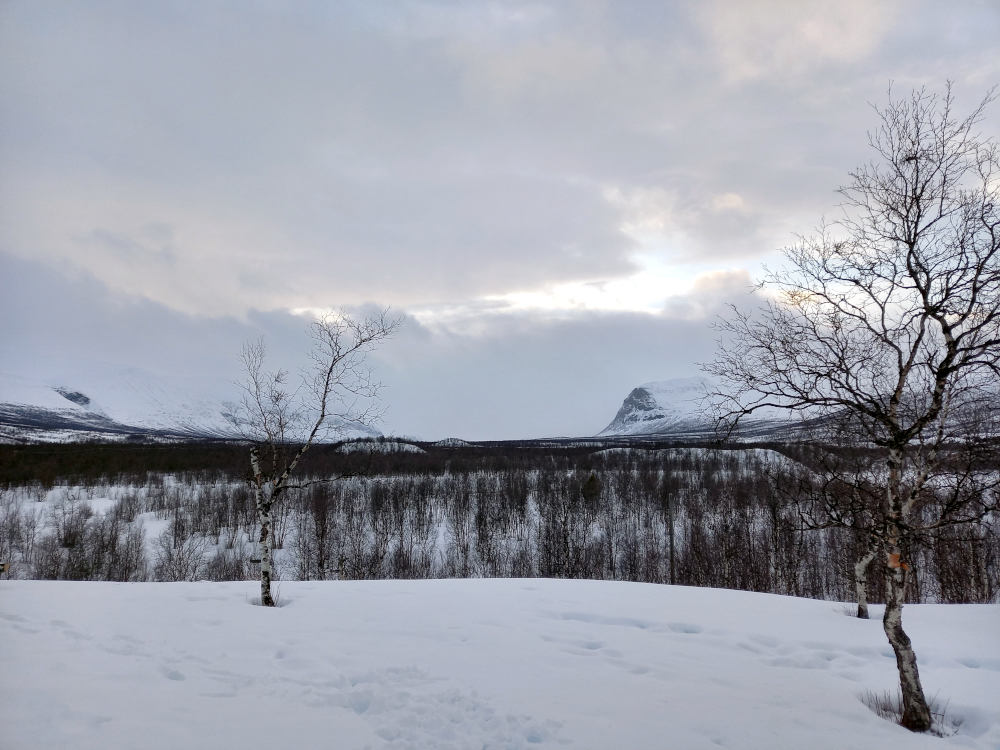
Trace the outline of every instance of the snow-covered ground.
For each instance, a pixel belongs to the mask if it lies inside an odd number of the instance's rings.
[[[861,693],[896,689],[896,666],[878,620],[862,621],[844,615],[842,604],[742,592],[627,583],[536,579],[280,583],[280,609],[251,606],[254,583],[88,583],[0,581],[0,747],[121,749],[275,747],[310,748],[504,748],[559,747],[604,749],[681,748],[998,748],[1000,740],[1000,605],[907,605],[903,619],[916,648],[926,690],[949,704],[948,717],[965,721],[950,737],[917,736],[876,716],[860,700]]]

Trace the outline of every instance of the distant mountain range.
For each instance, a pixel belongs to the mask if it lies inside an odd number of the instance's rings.
[[[0,374],[0,442],[64,442],[84,440],[156,440],[235,439],[240,437],[231,421],[230,409],[222,398],[211,398],[165,378],[139,369],[96,368],[90,371],[60,378],[43,380]],[[714,424],[702,410],[708,380],[696,377],[645,383],[631,390],[610,424],[596,436],[600,438],[663,436],[681,440],[715,440]],[[789,422],[777,419],[758,419],[743,425],[742,437],[769,437],[787,431]],[[351,426],[343,431],[344,438],[368,438],[382,436],[378,429]]]
[[[231,422],[230,409],[223,400],[208,397],[173,383],[169,379],[134,368],[80,374],[45,381],[0,374],[0,442],[62,442],[92,439],[103,440],[147,439],[235,439],[240,436]],[[382,435],[378,430],[352,428],[345,431],[345,437],[374,437]]]

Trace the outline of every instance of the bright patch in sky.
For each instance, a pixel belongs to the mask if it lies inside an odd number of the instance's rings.
[[[712,276],[712,270],[703,265],[695,266],[687,264],[681,266],[664,262],[661,256],[653,254],[643,254],[635,258],[640,271],[628,277],[598,282],[576,282],[559,285],[541,291],[519,292],[486,298],[491,301],[502,303],[511,311],[533,310],[556,313],[581,310],[656,313],[663,311],[669,298],[691,293],[700,279]]]

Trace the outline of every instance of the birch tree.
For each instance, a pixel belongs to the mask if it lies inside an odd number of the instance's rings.
[[[995,141],[977,134],[993,91],[966,117],[957,116],[950,84],[942,97],[921,90],[876,109],[881,123],[869,137],[875,160],[850,173],[850,184],[840,189],[842,216],[785,250],[786,267],[766,274],[762,287],[770,297],[758,314],[734,312],[719,325],[723,335],[716,360],[704,368],[723,384],[716,394],[721,423],[730,431],[754,411],[777,408],[800,413],[845,441],[869,450],[867,466],[847,468],[832,452],[817,475],[828,491],[802,515],[811,528],[834,525],[856,529],[871,542],[856,569],[860,608],[865,606],[867,559],[881,559],[886,579],[884,630],[896,656],[903,701],[902,724],[914,731],[927,731],[933,722],[919,677],[916,656],[902,623],[913,544],[947,526],[975,523],[996,510],[995,473],[981,454],[993,449],[991,420],[1000,370],[1000,159]]]
[[[380,387],[366,361],[366,355],[395,333],[402,320],[389,318],[386,310],[358,321],[343,311],[316,319],[309,328],[312,344],[309,367],[303,371],[297,387],[291,388],[286,370],[265,370],[266,347],[263,339],[245,344],[240,358],[244,371],[244,379],[238,383],[244,393],[234,415],[234,422],[249,445],[250,461],[250,482],[260,527],[261,605],[275,606],[270,585],[274,574],[272,510],[288,490],[327,480],[293,481],[292,476],[304,454],[316,443],[342,436],[350,428],[370,425],[381,416],[378,395]]]

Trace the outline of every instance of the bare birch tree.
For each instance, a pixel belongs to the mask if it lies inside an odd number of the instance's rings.
[[[919,678],[915,653],[902,625],[902,610],[907,590],[910,548],[922,537],[946,526],[974,523],[996,508],[995,476],[975,454],[993,446],[978,423],[996,402],[1000,355],[1000,155],[994,142],[977,134],[993,91],[966,117],[956,117],[950,83],[943,98],[920,89],[879,109],[880,125],[868,137],[877,159],[851,173],[850,185],[841,188],[843,217],[785,250],[787,267],[767,274],[762,287],[773,291],[769,301],[757,315],[736,311],[719,326],[724,336],[715,361],[704,368],[720,380],[721,422],[730,430],[745,417],[768,407],[796,411],[870,450],[872,458],[862,472],[832,460],[821,480],[835,490],[804,516],[809,526],[839,525],[858,530],[872,542],[856,569],[861,608],[869,556],[881,556],[886,580],[884,630],[895,652],[903,697],[903,725],[915,731],[928,731],[933,721]]]
[[[274,543],[271,512],[286,491],[309,483],[293,483],[290,478],[303,456],[314,443],[342,435],[350,428],[370,425],[382,415],[377,399],[380,386],[366,362],[366,355],[393,334],[401,323],[401,319],[388,319],[386,310],[357,321],[344,311],[324,316],[311,324],[309,331],[313,344],[310,354],[311,366],[303,372],[297,388],[291,390],[287,371],[265,371],[265,345],[263,339],[246,343],[240,356],[246,378],[238,383],[243,391],[242,400],[235,410],[234,421],[250,448],[250,481],[260,526],[261,602],[263,606],[275,606],[271,591]]]

